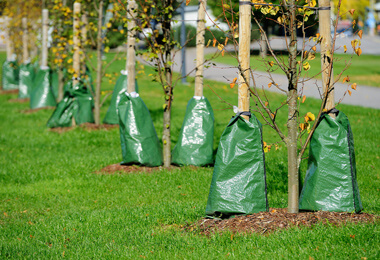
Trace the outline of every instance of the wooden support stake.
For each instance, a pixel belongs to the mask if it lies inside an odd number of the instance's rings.
[[[128,8],[127,6],[128,11],[127,16],[129,21],[128,24],[128,40],[127,44],[128,46],[127,51],[127,55],[126,68],[128,76],[127,83],[127,93],[131,93],[136,91],[135,86],[135,47],[136,40],[135,38],[136,32],[134,28],[136,27],[136,23],[135,18],[136,18],[136,14],[135,9],[136,11],[137,6],[135,1],[129,1],[128,4]]]
[[[204,59],[204,50],[205,40],[204,36],[205,34],[205,13],[207,4],[207,0],[201,0],[199,1],[198,12],[197,32],[196,41],[196,65],[195,88],[195,96],[203,96],[203,79]]]
[[[251,5],[240,5],[239,8],[239,64],[240,68],[239,74],[238,91],[238,108],[240,112],[249,111],[250,105],[249,85],[250,83],[250,48],[251,26]],[[243,115],[241,116],[247,120],[249,120],[248,116]]]
[[[82,66],[82,73],[85,74],[86,72],[86,64],[85,60],[84,47],[86,46],[87,40],[87,32],[88,18],[86,13],[84,13],[81,18],[82,22],[81,35],[82,44],[80,45],[83,47],[82,52],[81,62]]]
[[[28,41],[28,33],[27,18],[23,17],[25,18],[22,18],[23,34],[22,38],[23,44],[23,60],[24,64],[28,64],[26,63],[29,62],[29,58]]]
[[[74,45],[73,47],[74,51],[73,60],[74,78],[73,83],[74,87],[79,82],[78,78],[80,77],[80,20],[81,4],[77,2],[75,3],[74,4],[74,10],[73,31],[73,41]]]
[[[42,12],[42,23],[43,27],[42,34],[42,51],[41,66],[46,67],[48,66],[48,26],[49,13],[48,9],[43,9]]]
[[[332,53],[331,25],[331,19],[330,10],[319,10],[319,26],[320,36],[322,37],[321,48],[321,62],[322,76],[323,92],[327,94],[327,101],[325,107],[325,109],[329,110],[335,107],[334,98],[334,90],[330,88],[333,82],[333,72],[331,67],[331,73],[329,76],[329,68],[332,61],[331,53]],[[319,7],[330,7],[330,0],[319,0]],[[336,115],[330,114],[331,117]]]
[[[7,15],[5,18],[5,33],[6,45],[7,61],[10,61],[13,57],[12,58],[13,54],[12,46],[10,38],[10,28],[9,30],[10,24],[10,19]]]

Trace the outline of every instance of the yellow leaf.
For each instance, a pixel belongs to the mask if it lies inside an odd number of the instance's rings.
[[[355,9],[350,9],[349,12],[352,16],[353,15],[355,11]]]
[[[236,76],[233,80],[234,85],[235,84],[237,80],[237,78]]]
[[[107,53],[108,53],[110,49],[109,46],[107,46],[104,48],[104,52]]]
[[[230,88],[233,88],[235,85],[235,83],[230,83]]]
[[[304,103],[306,99],[306,98],[305,94],[302,99],[302,103]]]
[[[343,78],[343,83],[348,82],[350,82],[350,80],[349,76],[345,76],[347,77]]]
[[[355,84],[354,82],[351,86],[352,89],[356,90],[357,86],[356,82]]]
[[[345,44],[343,47],[344,47],[344,53],[346,53],[347,52],[347,48]]]
[[[73,59],[71,58],[66,62],[69,64],[73,62]]]
[[[225,51],[224,49],[221,53],[222,57],[224,56]]]
[[[360,47],[355,51],[358,56],[360,56],[362,52],[361,48]]]
[[[308,117],[309,121],[314,121],[315,119],[315,115],[310,112],[309,112],[305,115]]]
[[[226,9],[230,9],[230,5],[226,4],[223,4],[223,8]]]
[[[107,24],[107,28],[110,28],[112,25],[109,21]]]
[[[211,42],[211,39],[209,39],[207,44],[206,47],[210,47],[209,46]]]
[[[363,31],[361,29],[358,33],[358,35],[360,38],[361,40],[362,38]]]
[[[71,40],[68,41],[69,45],[73,45],[74,44],[73,40],[69,39]]]
[[[223,44],[218,44],[218,48],[221,52],[223,50],[224,46]]]
[[[310,64],[308,62],[304,62],[303,64],[303,68],[306,72],[307,71],[310,69]]]
[[[265,102],[264,106],[265,104],[265,107],[267,107],[269,103],[267,102]]]
[[[272,82],[268,84],[268,88],[270,88],[272,86]]]
[[[306,59],[310,60],[314,60],[315,58],[315,53],[313,53],[309,52],[308,54],[308,58]]]
[[[192,1],[190,0],[186,0],[186,6],[190,4],[189,3]]]
[[[217,41],[215,37],[213,40],[213,47],[217,46],[216,45],[216,43]]]
[[[351,97],[351,95],[352,93],[349,89],[348,92]]]
[[[267,63],[272,67],[273,67],[274,63],[275,62],[271,61]]]
[[[312,49],[314,51],[316,51],[316,46],[313,46]]]

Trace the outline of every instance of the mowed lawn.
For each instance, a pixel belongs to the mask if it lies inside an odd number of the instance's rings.
[[[21,111],[28,109],[28,103],[8,102],[18,95],[0,95],[0,258],[18,258],[41,259],[45,258],[102,259],[114,258],[135,259],[143,258],[158,259],[218,259],[232,257],[238,259],[312,259],[380,259],[380,232],[378,224],[349,224],[338,227],[318,224],[312,228],[294,228],[265,235],[255,234],[232,234],[227,231],[207,237],[200,234],[198,230],[185,231],[183,227],[204,217],[213,168],[183,167],[169,171],[163,170],[157,172],[107,175],[97,173],[102,167],[122,161],[118,129],[90,131],[80,127],[61,133],[49,131],[45,126],[53,110],[43,110],[26,114]],[[338,106],[349,117],[354,135],[359,189],[365,212],[380,215],[380,141],[380,110],[343,105]],[[278,150],[272,149],[266,156],[269,207],[287,207],[287,164],[285,147],[281,144]],[[232,109],[220,101],[211,88],[229,103],[237,105],[237,89],[215,82],[206,81],[205,94],[212,104],[215,115],[215,130],[214,147],[216,151],[220,136],[233,114]],[[150,80],[149,74],[154,73],[152,69],[139,67],[138,82],[141,96],[149,109],[159,137],[162,132],[162,115],[163,95],[159,86]],[[172,142],[176,143],[188,100],[193,96],[193,82],[189,85],[178,85],[174,91],[174,98],[172,118]],[[319,102],[309,97],[301,109],[301,116],[309,111],[317,114]],[[269,143],[278,141],[276,134],[268,127],[264,125],[264,140]],[[112,64],[108,73],[118,73],[124,67],[125,61],[121,59]],[[285,131],[286,110],[277,113],[281,128]],[[277,104],[284,100],[284,96],[267,93]],[[112,84],[105,79],[104,90],[112,90]],[[109,104],[109,99],[101,110],[103,119]],[[0,53],[0,63],[4,61],[4,53]],[[302,168],[302,177],[305,173],[305,162]],[[111,60],[113,54],[109,54],[106,61]]]
[[[341,83],[344,77],[349,76],[350,80],[350,83],[357,83],[358,85],[362,85],[380,87],[380,55],[366,55],[364,54],[360,56],[345,54],[334,54],[334,71],[335,79],[344,69],[344,71],[340,80]],[[250,61],[251,69],[258,71],[270,71],[273,73],[284,74],[280,68],[276,64],[274,59],[269,55],[264,59],[256,55],[252,55]],[[317,79],[321,79],[321,62],[320,55],[318,52],[313,60],[307,60],[310,65],[310,69],[307,71],[302,73],[303,76],[310,77],[316,77]],[[212,61],[216,62],[236,66],[237,64],[236,54],[226,52],[224,56],[220,55]],[[278,59],[288,65],[287,62],[288,57],[285,55],[279,55]],[[206,58],[212,58],[214,54],[208,54]],[[273,67],[268,66],[269,62],[274,62]]]

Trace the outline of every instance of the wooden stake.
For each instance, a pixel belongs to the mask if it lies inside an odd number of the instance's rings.
[[[195,88],[195,96],[203,96],[203,79],[204,59],[204,53],[205,37],[204,39],[205,31],[205,12],[207,4],[207,0],[200,0],[199,2],[198,13],[197,31],[196,42],[196,65]]]
[[[319,26],[320,36],[322,37],[321,48],[321,62],[322,76],[323,92],[327,94],[327,101],[325,107],[325,109],[329,110],[335,107],[334,98],[334,89],[329,90],[329,89],[333,82],[333,72],[331,67],[331,73],[329,73],[329,68],[332,61],[331,53],[332,53],[331,25],[331,19],[330,10],[319,10]],[[319,0],[319,7],[330,7],[330,0]],[[330,114],[331,117],[336,115]]]
[[[82,53],[83,51],[81,60],[82,66],[82,73],[85,74],[86,72],[86,66],[85,59],[84,48],[87,42],[87,32],[88,18],[86,13],[84,13],[81,18],[82,22],[81,35],[82,45],[81,43],[82,48],[83,46]]]
[[[77,2],[75,3],[74,4],[74,11],[73,32],[73,41],[74,45],[73,47],[74,51],[73,60],[74,78],[73,83],[74,87],[79,82],[78,78],[80,77],[80,30],[80,18],[79,20],[81,9],[81,4]]]
[[[128,41],[126,68],[128,76],[127,83],[127,93],[131,93],[136,91],[135,86],[135,45],[136,41],[135,37],[136,33],[134,27],[136,27],[136,20],[135,22],[136,15],[135,11],[137,7],[136,2],[134,1],[130,1],[127,8],[128,10],[127,16],[129,21],[128,24]]]
[[[6,45],[7,61],[10,61],[13,57],[12,45],[11,45],[9,28],[10,24],[10,19],[7,15],[5,18],[5,33]]]
[[[42,38],[42,51],[41,66],[46,67],[48,66],[48,25],[49,13],[48,9],[43,9],[42,12],[42,21],[43,25]]]
[[[249,111],[250,103],[249,99],[250,97],[249,93],[250,73],[250,48],[251,26],[251,5],[240,5],[239,8],[239,63],[241,70],[239,71],[238,104],[238,108],[241,112],[245,111]],[[249,120],[248,116],[243,115],[241,116],[247,120]]]
[[[27,18],[23,17],[25,18],[22,18],[23,34],[22,38],[23,42],[23,61],[25,65],[29,60],[28,40],[28,31],[27,22]]]

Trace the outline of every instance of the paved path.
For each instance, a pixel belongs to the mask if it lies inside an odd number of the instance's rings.
[[[374,87],[358,85],[356,91],[351,89],[353,95],[349,96],[348,94],[344,95],[347,90],[349,86],[347,84],[337,83],[335,86],[335,99],[337,103],[344,96],[344,97],[341,103],[373,108],[380,109],[380,87]],[[217,66],[211,66],[204,70],[204,78],[222,82],[228,85],[232,79],[238,75],[238,71],[236,67],[232,67],[228,65],[220,64],[214,64]],[[307,96],[307,97],[320,98],[320,89],[322,85],[320,80],[314,80],[303,83],[303,94]],[[272,81],[268,78],[268,74],[261,72],[255,72],[255,80],[256,86],[260,88],[263,86],[267,90],[277,92],[282,92],[273,86],[268,90],[268,83]],[[188,48],[186,51],[187,62],[186,66],[187,72],[191,71],[195,66],[195,48]],[[272,74],[274,81],[278,84],[280,88],[287,89],[287,80],[286,76],[277,74]],[[372,45],[366,49],[371,51],[372,54],[380,54],[380,48],[376,48],[376,40],[367,44]],[[180,73],[181,56],[179,52],[175,58],[175,63],[174,70]],[[207,48],[204,52],[211,53],[215,52],[215,49],[211,48]],[[380,65],[380,55],[379,57],[379,67]],[[189,75],[194,76],[194,72]],[[380,43],[380,39],[379,41],[378,46]]]

